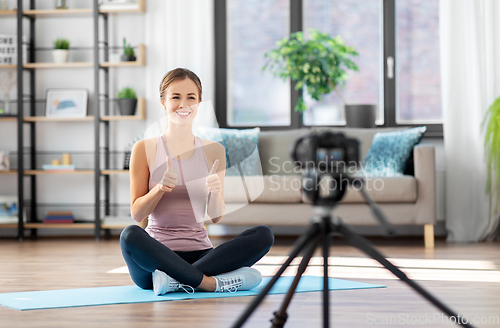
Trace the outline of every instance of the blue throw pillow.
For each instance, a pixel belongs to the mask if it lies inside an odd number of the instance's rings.
[[[365,175],[370,176],[394,176],[403,175],[414,146],[419,143],[427,127],[417,127],[405,130],[388,132],[380,132],[375,134],[369,151],[364,160],[362,170]]]
[[[226,176],[240,175],[238,164],[245,176],[256,175],[261,174],[260,165],[260,161],[258,153],[258,141],[260,130],[260,128],[248,129],[243,130],[235,129],[231,129],[203,128],[198,134],[199,137],[221,143],[225,147],[226,153]]]

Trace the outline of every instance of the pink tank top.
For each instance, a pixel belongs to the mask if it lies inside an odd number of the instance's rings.
[[[157,139],[156,156],[149,179],[149,186],[150,190],[160,182],[166,169],[166,156],[170,156],[173,172],[177,174],[177,183],[171,192],[165,193],[150,216],[146,231],[151,236],[174,251],[191,251],[208,249],[213,247],[204,226],[204,222],[208,192],[206,185],[206,178],[209,172],[209,167],[202,141],[199,137],[195,136],[195,149],[194,154],[189,160],[179,160],[171,156],[166,145],[165,136],[161,135]]]

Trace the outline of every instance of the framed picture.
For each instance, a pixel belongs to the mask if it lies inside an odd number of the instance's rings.
[[[18,200],[17,196],[0,196],[0,223],[18,223],[18,215],[19,211],[18,206]]]
[[[48,89],[46,97],[46,117],[57,118],[81,118],[87,116],[88,90],[84,89]]]

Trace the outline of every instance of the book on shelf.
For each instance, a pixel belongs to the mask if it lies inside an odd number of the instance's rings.
[[[45,219],[44,222],[46,224],[73,224],[74,222],[74,220],[55,220]]]
[[[71,211],[51,211],[49,212],[48,212],[44,219],[44,223],[74,223],[74,217]]]
[[[74,164],[68,165],[55,165],[45,164],[47,165],[43,165],[42,168],[45,171],[76,171],[75,166]]]
[[[74,220],[74,218],[71,214],[71,216],[54,216],[48,215],[44,218],[47,220]]]
[[[70,211],[48,211],[47,214],[49,216],[73,216],[73,213]]]

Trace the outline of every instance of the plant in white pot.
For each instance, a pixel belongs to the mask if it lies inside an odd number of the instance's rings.
[[[54,62],[57,63],[65,63],[68,61],[69,53],[69,47],[70,43],[69,40],[61,38],[57,38],[53,43],[54,47],[54,49],[52,53]]]
[[[340,36],[332,37],[327,33],[322,33],[316,29],[309,29],[310,37],[307,41],[302,31],[291,34],[289,38],[285,38],[277,42],[278,48],[271,50],[264,55],[269,59],[263,69],[269,69],[285,80],[289,78],[296,83],[295,90],[306,87],[311,98],[320,101],[322,96],[334,91],[344,104],[345,109],[347,126],[354,127],[373,127],[375,123],[376,105],[351,105],[346,102],[339,89],[343,86],[348,78],[347,70],[358,71],[358,67],[352,59],[359,55],[353,47],[346,46]],[[295,106],[295,111],[305,112],[306,106],[301,95]]]
[[[136,93],[134,89],[130,87],[125,87],[118,92],[117,99],[120,114],[123,115],[135,115],[136,108],[137,102],[137,98]]]

